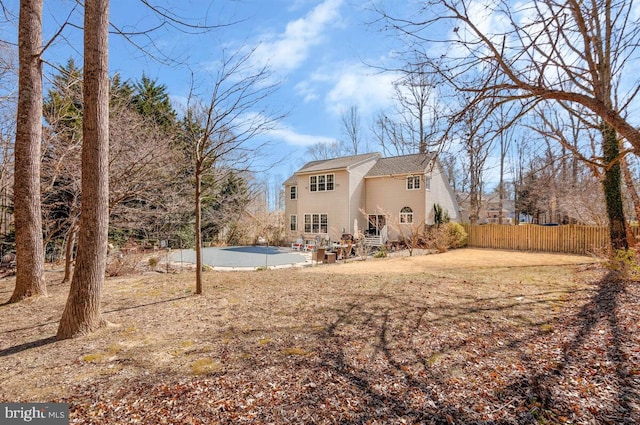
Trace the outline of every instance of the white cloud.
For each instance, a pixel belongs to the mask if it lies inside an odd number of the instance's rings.
[[[304,81],[295,85],[294,89],[298,95],[302,97],[304,102],[307,103],[317,100],[320,97],[312,84],[308,81]]]
[[[342,68],[329,77],[332,81],[333,87],[328,93],[325,100],[328,111],[333,114],[338,115],[355,105],[363,116],[370,115],[382,109],[386,109],[392,104],[393,90],[392,83],[399,77],[390,73],[380,73],[362,64],[353,64]]]
[[[292,21],[287,24],[284,32],[276,35],[266,35],[255,54],[255,58],[262,63],[268,63],[274,70],[283,71],[296,69],[306,60],[312,47],[322,43],[328,27],[336,24],[339,20],[341,15],[339,10],[344,0],[326,0],[314,8],[302,18]]]
[[[303,147],[313,145],[319,143],[333,143],[337,140],[329,137],[316,136],[298,133],[292,129],[287,127],[279,127],[269,132],[270,137],[283,141],[290,145],[301,146]]]

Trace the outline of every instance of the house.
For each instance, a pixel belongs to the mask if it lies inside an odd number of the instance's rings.
[[[494,193],[482,195],[479,206],[477,224],[500,224],[500,211],[502,211],[502,224],[509,225],[515,224],[515,212],[514,201],[511,199],[502,199],[502,209],[498,193]],[[470,223],[470,218],[469,216],[471,209],[468,193],[459,192],[457,195],[458,203],[462,211],[461,218],[461,222]]]
[[[502,224],[514,225],[515,221],[515,214],[514,201],[510,199],[503,199],[501,204],[498,193],[493,193],[492,194],[486,195],[481,209],[481,213],[486,223],[493,224],[500,224],[500,215],[502,215]]]
[[[383,158],[378,152],[309,162],[284,182],[285,192],[285,220],[288,239],[295,240],[301,236],[305,239],[312,239],[319,236],[324,239],[339,240],[344,233],[354,234],[361,233],[380,243],[388,239],[396,240],[410,228],[416,229],[423,223],[434,224],[434,205],[439,204],[449,215],[452,221],[459,221],[459,209],[453,192],[441,166],[434,154],[417,154]]]

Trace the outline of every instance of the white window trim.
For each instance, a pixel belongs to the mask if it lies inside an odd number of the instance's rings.
[[[421,176],[417,175],[419,176],[411,175],[413,176],[407,176],[405,182],[405,186],[406,190],[420,190],[421,188],[422,181]],[[417,188],[416,186],[415,182],[418,182]],[[410,185],[410,181],[411,183],[411,187],[409,187]]]
[[[413,210],[409,207],[404,207],[400,210],[399,219],[399,223],[402,224],[413,224]],[[405,208],[408,208],[412,211],[408,212],[403,212],[401,211]]]
[[[322,192],[335,191],[335,174],[331,173],[327,174],[320,174],[309,176],[309,192],[315,192],[313,193]],[[320,190],[320,185],[323,184],[323,188],[324,189]],[[322,177],[323,182],[319,183]],[[330,181],[330,190],[328,187]],[[311,182],[315,179],[315,183]]]
[[[290,200],[297,200],[298,196],[297,195],[298,191],[297,190],[297,185],[296,187],[295,185],[290,187],[289,196]]]
[[[328,223],[328,213],[304,213],[304,220],[303,224],[304,228],[304,233],[313,234],[327,234],[329,226]],[[317,227],[314,227],[314,216],[317,216]],[[324,215],[325,219],[325,228],[323,233],[323,225],[322,219]],[[309,224],[310,228],[307,228],[307,217],[310,217]]]
[[[296,214],[292,214],[291,216],[290,214],[290,231],[298,232],[298,223],[297,216]],[[295,226],[293,225],[295,222]]]

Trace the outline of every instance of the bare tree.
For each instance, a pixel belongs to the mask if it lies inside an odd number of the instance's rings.
[[[624,182],[632,202],[633,207],[636,220],[640,220],[640,197],[636,187],[636,183],[633,178],[630,169],[629,162],[625,156],[621,160],[620,164]]]
[[[394,84],[398,111],[404,131],[408,136],[406,137],[412,144],[414,152],[425,153],[432,151],[440,151],[443,141],[439,134],[439,121],[440,115],[438,110],[436,90],[436,83],[434,74],[428,73],[425,64],[418,61],[407,65],[402,71],[404,76]]]
[[[421,52],[427,43],[432,52],[442,46],[439,57],[423,57],[424,62],[455,89],[469,94],[470,106],[491,98],[495,106],[511,101],[525,102],[526,109],[547,101],[573,110],[577,104],[586,108],[602,119],[601,145],[603,157],[610,163],[603,182],[609,217],[611,244],[614,249],[626,249],[625,225],[620,192],[619,147],[616,133],[624,137],[636,153],[640,153],[640,129],[626,118],[636,102],[640,88],[631,71],[640,41],[640,23],[633,17],[634,5],[632,1],[611,2],[602,0],[554,2],[550,0],[540,0],[516,5],[506,2],[482,4],[464,0],[431,0],[422,7],[420,16],[415,15],[410,18],[394,17],[382,12],[387,21],[393,28],[418,45]],[[618,102],[613,102],[614,86]],[[443,32],[441,28],[450,28],[451,32]]]
[[[516,225],[520,223],[522,212],[520,206],[520,193],[524,184],[526,164],[526,160],[530,149],[530,140],[524,137],[517,140],[510,154],[510,159],[512,178],[511,184],[512,188],[515,222]]]
[[[418,61],[409,63],[404,68],[395,71],[402,73],[402,77],[394,82],[394,95],[395,107],[390,111],[379,113],[374,122],[373,131],[375,137],[386,153],[393,155],[401,155],[415,153],[438,152],[443,150],[445,139],[440,121],[443,117],[441,112],[442,106],[438,104],[438,99],[434,74],[427,72],[427,67]]]
[[[352,105],[348,110],[341,113],[341,120],[343,131],[347,139],[345,143],[347,150],[350,154],[357,155],[362,152],[363,143],[360,117],[357,106]]]
[[[89,333],[107,324],[100,311],[100,303],[105,274],[109,218],[109,100],[108,51],[109,19],[109,0],[85,0],[84,53],[83,127],[82,166],[82,193],[81,214],[78,237],[78,256],[68,298],[58,328],[57,339],[65,339]]]
[[[224,55],[214,81],[212,91],[206,102],[201,101],[192,94],[188,100],[187,111],[183,124],[182,142],[186,153],[191,160],[192,175],[195,187],[194,202],[196,245],[196,294],[202,294],[202,200],[208,188],[204,185],[214,186],[225,179],[230,170],[237,172],[249,169],[258,152],[264,147],[264,142],[257,141],[257,137],[273,129],[281,117],[265,107],[264,102],[277,88],[267,67],[255,68],[250,61],[254,50],[246,52],[239,51],[229,56]]]
[[[405,138],[402,127],[400,123],[388,117],[386,113],[380,112],[375,118],[371,130],[378,144],[381,146],[384,153],[390,155],[401,155],[414,153],[411,142]]]
[[[11,219],[13,182],[15,133],[16,129],[17,75],[18,69],[13,56],[9,49],[0,44],[0,170],[0,229],[2,241],[0,247],[0,255],[4,255],[12,246],[9,223]]]
[[[497,189],[499,201],[498,204],[498,224],[503,224],[505,219],[504,214],[504,203],[507,195],[505,179],[507,158],[509,153],[514,136],[514,128],[510,122],[510,117],[511,111],[508,105],[500,105],[496,112],[498,138],[499,168],[499,180]]]
[[[321,160],[339,157],[347,154],[343,147],[344,147],[338,140],[333,142],[319,142],[308,146],[305,150],[305,157],[306,157],[312,160]]]
[[[17,263],[15,288],[9,302],[15,302],[34,295],[46,295],[46,283],[44,277],[44,256],[40,196],[40,165],[42,130],[42,114],[43,104],[41,54],[42,50],[42,0],[20,0],[19,37],[19,87],[14,170],[14,213],[16,229],[16,256]]]
[[[486,121],[478,108],[470,108],[467,113],[458,124],[458,131],[460,135],[461,150],[466,160],[466,169],[468,170],[469,180],[468,188],[469,196],[469,220],[472,225],[476,224],[479,219],[479,214],[482,204],[482,199],[484,191],[484,179],[485,165],[494,141],[491,131],[490,122]]]

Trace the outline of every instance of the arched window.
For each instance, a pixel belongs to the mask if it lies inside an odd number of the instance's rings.
[[[408,224],[413,223],[413,212],[411,208],[406,206],[401,209],[400,214],[400,223],[403,224]]]

